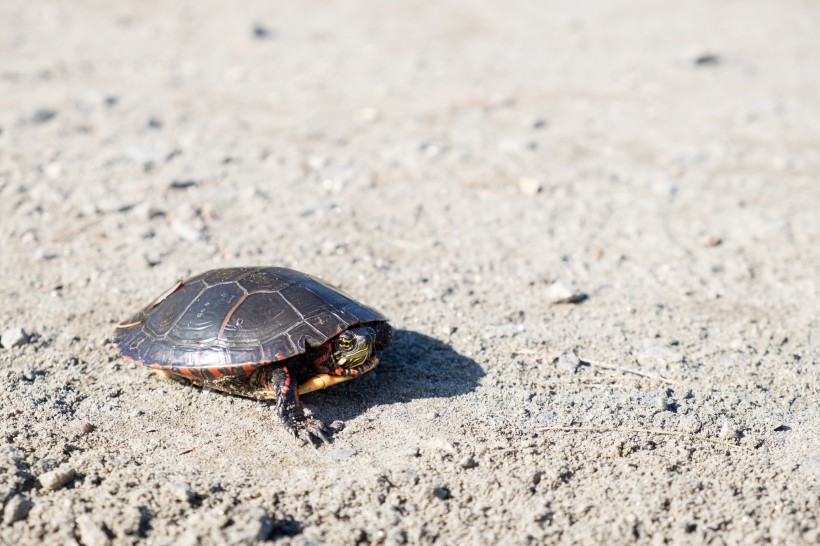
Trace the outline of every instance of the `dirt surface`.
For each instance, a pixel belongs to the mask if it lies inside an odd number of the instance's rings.
[[[2,544],[243,544],[266,540],[292,544],[819,543],[820,482],[820,293],[820,6],[810,1],[568,2],[263,2],[0,2],[0,310],[0,388]],[[182,277],[216,267],[260,264],[292,267],[320,276],[387,314],[398,332],[377,369],[360,379],[303,397],[307,407],[332,430],[331,444],[314,449],[293,441],[267,404],[169,382],[118,356],[110,340],[113,327]]]

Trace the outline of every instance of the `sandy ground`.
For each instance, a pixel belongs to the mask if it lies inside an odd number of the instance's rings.
[[[288,544],[803,543],[820,542],[819,275],[820,263],[820,6],[811,1],[551,2],[212,2],[34,2],[3,0],[0,17],[0,331],[7,331],[0,354],[0,499],[2,544],[244,544],[267,540]],[[355,381],[304,397],[305,405],[333,430],[331,444],[315,449],[296,444],[265,404],[161,380],[117,356],[110,340],[113,327],[181,277],[220,266],[278,264],[321,276],[389,315],[398,332],[379,369]],[[588,297],[577,303],[555,303],[575,287]]]

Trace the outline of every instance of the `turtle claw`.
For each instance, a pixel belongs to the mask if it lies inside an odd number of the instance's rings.
[[[284,412],[280,412],[280,417],[285,428],[292,436],[308,445],[314,446],[331,443],[326,434],[328,431],[321,421],[312,417],[296,414],[295,412],[289,415]]]
[[[329,440],[325,434],[326,430],[324,426],[320,421],[311,418],[307,418],[298,423],[292,430],[293,434],[307,444],[317,447],[317,445],[328,444]]]

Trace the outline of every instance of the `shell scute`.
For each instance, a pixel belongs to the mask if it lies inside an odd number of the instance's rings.
[[[211,285],[202,292],[191,302],[174,327],[175,332],[185,333],[183,339],[189,342],[204,344],[213,343],[219,335],[223,322],[227,318],[225,309],[230,312],[246,294],[236,283]]]
[[[144,321],[146,329],[155,336],[164,336],[173,328],[189,306],[206,287],[202,282],[194,282],[189,284],[185,283],[177,290],[155,305],[153,303],[130,320],[139,320]]]

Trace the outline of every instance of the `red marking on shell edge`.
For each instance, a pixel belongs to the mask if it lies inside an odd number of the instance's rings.
[[[153,369],[160,370],[164,369],[162,365],[157,363],[152,363],[154,364],[148,364],[147,366]]]
[[[128,355],[122,355],[125,360],[133,362],[134,360],[134,358]]]
[[[222,374],[217,367],[210,367],[212,368],[208,368],[208,371],[217,379],[222,378]]]
[[[242,367],[243,371],[248,375],[254,371],[255,367],[254,365],[250,364],[243,364]]]
[[[180,367],[176,369],[178,369],[180,373],[191,379],[195,379],[195,377],[188,367]]]

